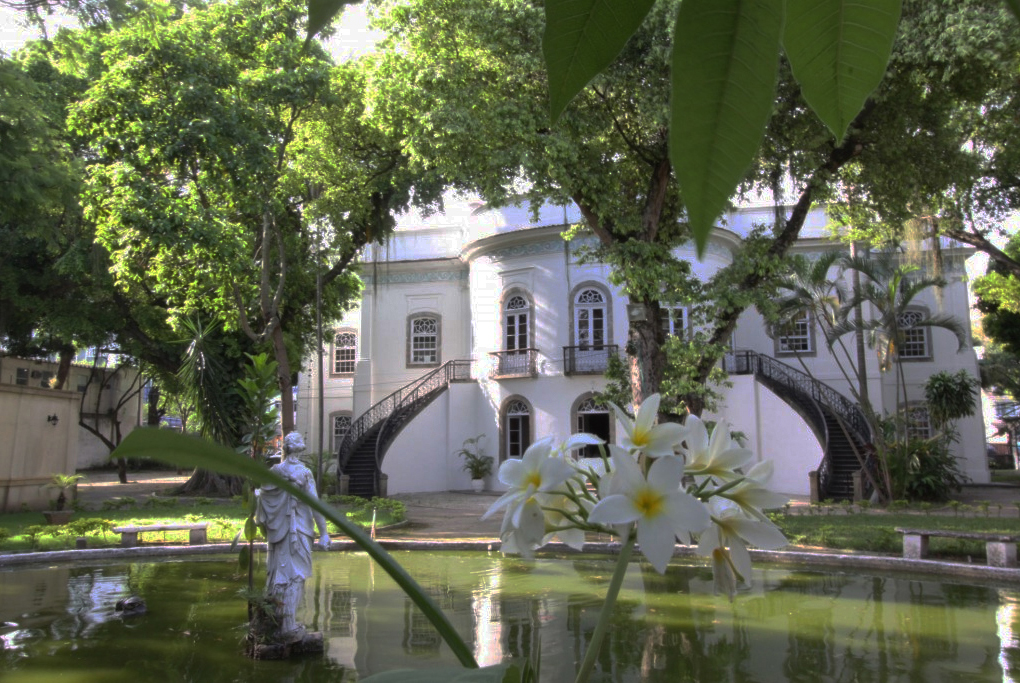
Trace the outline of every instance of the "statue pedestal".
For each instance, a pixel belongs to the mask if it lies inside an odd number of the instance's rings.
[[[321,654],[325,648],[322,632],[307,632],[302,639],[288,643],[269,642],[259,643],[254,643],[249,640],[246,649],[248,656],[257,660],[279,660],[312,654]]]

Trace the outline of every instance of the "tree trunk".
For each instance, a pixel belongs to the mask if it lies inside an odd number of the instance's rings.
[[[234,495],[241,495],[243,487],[243,478],[227,475],[222,475],[202,469],[196,469],[189,480],[173,491],[175,495],[230,497]]]
[[[659,307],[657,301],[638,298],[632,295],[629,299],[630,309],[643,312],[643,320],[630,320],[627,348],[629,358],[630,380],[634,403],[639,406],[645,399],[659,391],[664,376],[666,364],[666,355],[663,349],[664,340],[659,322]]]
[[[74,357],[74,348],[70,346],[65,346],[60,349],[59,356],[59,361],[54,388],[60,390],[65,389],[70,372],[71,365]]]
[[[281,324],[274,326],[272,337],[275,356],[278,365],[277,369],[279,386],[281,393],[281,422],[282,432],[284,436],[294,430],[294,413],[292,383],[290,367]]]
[[[148,396],[146,425],[150,427],[159,427],[161,419],[165,413],[165,409],[160,409],[159,404],[161,394],[158,385],[154,384],[150,387]]]
[[[859,400],[862,405],[870,405],[869,393],[867,381],[865,341],[864,337],[862,304],[859,300],[854,307],[854,319],[856,328],[855,335],[855,344],[857,360],[857,378],[859,386]],[[852,272],[852,286],[855,297],[859,292],[861,287],[860,276],[860,271],[855,268]],[[857,242],[850,242],[850,253],[852,257],[857,257]]]

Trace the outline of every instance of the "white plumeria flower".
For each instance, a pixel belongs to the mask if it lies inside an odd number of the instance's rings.
[[[733,471],[748,462],[753,456],[752,451],[733,445],[728,424],[724,419],[717,423],[710,438],[702,421],[694,415],[688,415],[685,425],[687,429],[686,438],[686,447],[681,447],[681,451],[686,457],[685,473],[694,476],[699,482],[706,477],[714,477],[723,481],[730,481],[741,477]]]
[[[744,512],[764,522],[769,520],[762,510],[779,508],[785,505],[789,500],[788,496],[768,490],[765,486],[771,479],[773,472],[773,461],[762,461],[753,466],[741,481],[719,495],[732,501],[741,507]]]
[[[567,514],[585,519],[592,506],[590,502],[582,499],[581,503],[585,508],[583,513],[574,501],[564,495],[554,494],[548,494],[543,504],[547,531],[550,527],[554,530],[546,534],[542,541],[543,545],[555,539],[578,551],[582,549],[585,542],[585,531],[573,525]]]
[[[652,394],[639,407],[633,422],[626,413],[613,403],[609,403],[623,427],[625,432],[622,442],[623,447],[633,452],[639,451],[652,458],[674,455],[674,448],[683,441],[686,430],[682,425],[671,423],[655,424],[660,402],[660,394]]]
[[[663,574],[673,553],[677,537],[689,542],[691,532],[700,532],[708,526],[710,519],[705,507],[700,501],[679,489],[684,470],[682,461],[673,456],[659,457],[650,467],[647,480],[632,456],[618,449],[613,449],[612,462],[612,482],[607,486],[609,494],[598,503],[588,515],[591,523],[619,525],[637,522],[637,540],[644,555],[659,573]]]
[[[574,450],[590,445],[595,446],[605,445],[605,441],[596,435],[584,432],[580,432],[572,435],[555,450],[556,455],[565,456],[571,455]]]
[[[533,496],[518,505],[512,515],[509,509],[504,517],[501,529],[501,553],[506,554],[515,554],[530,558],[534,556],[534,551],[544,543],[545,529],[545,516],[537,499]]]
[[[697,553],[712,558],[716,590],[727,593],[732,600],[738,581],[745,584],[750,583],[751,561],[747,543],[765,549],[774,550],[785,546],[789,543],[780,530],[770,522],[751,519],[743,514],[740,507],[727,500],[712,498],[709,503],[712,514],[712,526],[700,536]]]
[[[537,493],[544,493],[554,490],[575,474],[575,469],[565,458],[551,457],[552,437],[548,437],[532,444],[525,452],[521,459],[509,459],[500,466],[498,477],[501,482],[509,487],[508,491],[493,503],[481,519],[486,519],[498,510],[507,507],[506,516],[511,519],[513,526],[517,527],[521,507]]]

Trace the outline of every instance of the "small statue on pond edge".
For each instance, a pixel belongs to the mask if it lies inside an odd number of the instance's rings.
[[[322,638],[320,633],[306,633],[304,626],[294,617],[303,597],[305,580],[312,575],[312,550],[317,526],[321,548],[328,549],[330,544],[325,518],[277,486],[265,485],[256,494],[258,499],[256,521],[264,528],[268,543],[266,596],[275,613],[270,620],[275,622],[264,646],[256,646],[253,654],[257,658],[277,658],[322,649]],[[312,472],[296,457],[306,449],[301,433],[291,432],[284,439],[284,461],[272,467],[271,471],[284,478],[313,497],[318,497]]]

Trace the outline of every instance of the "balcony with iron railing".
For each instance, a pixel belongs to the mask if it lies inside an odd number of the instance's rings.
[[[610,345],[569,346],[563,347],[564,361],[564,374],[568,375],[583,374],[603,374],[607,370],[610,358],[618,356],[618,345]]]
[[[508,351],[489,352],[495,361],[489,375],[494,379],[500,379],[530,377],[536,377],[537,358],[538,354],[538,349],[527,348]]]

